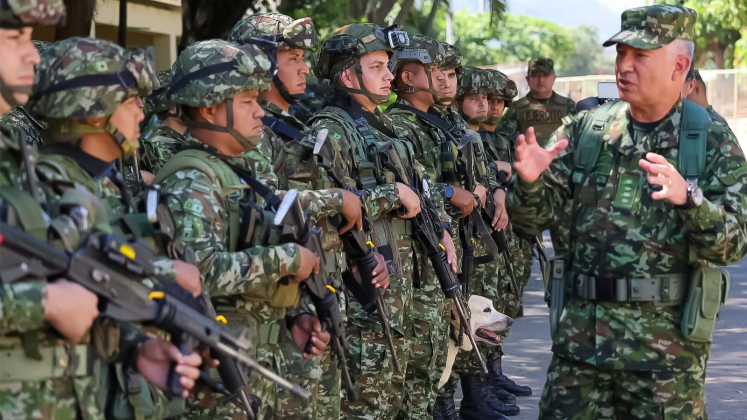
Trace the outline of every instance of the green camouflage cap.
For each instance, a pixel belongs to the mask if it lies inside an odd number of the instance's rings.
[[[394,75],[401,65],[408,62],[419,62],[423,64],[431,64],[435,63],[440,65],[446,60],[446,53],[441,43],[430,37],[423,35],[413,35],[409,37],[409,45],[395,52],[390,60],[389,67]]]
[[[516,83],[503,73],[494,69],[485,69],[489,79],[489,90],[488,95],[489,99],[495,99],[502,100],[509,103],[513,100],[514,97],[518,95],[518,89]]]
[[[445,55],[441,67],[444,70],[456,69],[456,73],[461,73],[462,69],[463,56],[459,48],[454,45],[444,42],[440,43],[444,50]]]
[[[534,58],[528,62],[528,70],[527,74],[530,76],[533,71],[539,71],[549,75],[554,74],[554,63],[552,59],[548,58]]]
[[[694,26],[697,19],[696,11],[682,6],[670,5],[655,5],[626,10],[622,15],[622,30],[605,42],[602,46],[607,47],[617,43],[623,43],[639,49],[654,50],[667,45],[677,39],[692,41],[694,37]]]
[[[172,74],[172,70],[169,69],[158,72],[157,76],[159,84],[159,88],[153,91],[153,93],[145,99],[145,107],[147,112],[152,113],[159,113],[168,111],[174,108],[175,106],[174,102],[170,101],[168,97],[168,90],[171,84]]]
[[[360,57],[378,51],[386,51],[390,53],[400,49],[409,43],[409,38],[406,32],[395,26],[384,28],[372,23],[353,23],[335,30],[323,43],[314,63],[313,70],[316,77],[322,79],[336,80],[340,73],[359,62]]]
[[[236,24],[229,34],[228,40],[236,43],[243,44],[251,38],[271,37],[273,41],[280,43],[279,50],[287,50],[296,49],[313,50],[318,47],[318,37],[310,17],[294,20],[290,17],[279,13],[258,13],[243,19]]]
[[[458,81],[457,99],[462,100],[466,95],[477,94],[488,94],[491,89],[490,77],[486,70],[475,67],[467,66],[469,67],[464,67],[462,72],[459,76]]]
[[[0,27],[4,29],[13,29],[27,26],[40,25],[48,26],[55,25],[62,20],[64,21],[65,11],[63,0],[2,0],[0,3]]]
[[[41,62],[37,69],[32,95],[26,107],[33,114],[55,119],[71,119],[104,118],[112,115],[120,104],[135,96],[148,96],[158,84],[153,66],[153,58],[143,50],[129,51],[110,41],[99,39],[74,37],[54,43],[41,54]]]

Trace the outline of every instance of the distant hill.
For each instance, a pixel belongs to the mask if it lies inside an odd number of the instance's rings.
[[[572,27],[584,23],[598,27],[600,42],[607,39],[619,31],[620,23],[620,13],[615,11],[603,3],[597,0],[509,0],[508,5],[510,13],[530,15],[546,19],[559,24]]]

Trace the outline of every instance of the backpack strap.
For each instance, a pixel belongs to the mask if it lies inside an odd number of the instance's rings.
[[[152,183],[157,184],[177,172],[190,169],[195,169],[206,174],[211,178],[218,181],[220,188],[219,194],[226,204],[229,216],[229,252],[235,252],[238,241],[238,236],[240,228],[240,205],[241,191],[248,187],[242,184],[238,176],[228,165],[215,156],[206,151],[194,149],[187,149],[180,152],[170,159],[159,171]]]
[[[680,129],[678,163],[678,169],[685,179],[689,181],[695,181],[703,175],[705,169],[706,147],[708,130],[710,125],[710,117],[706,109],[695,103],[683,98],[682,115],[682,119]]]
[[[572,176],[572,182],[575,184],[583,184],[593,169],[597,161],[603,143],[599,139],[598,133],[604,131],[607,125],[613,121],[621,108],[626,104],[620,100],[616,100],[605,103],[601,106],[590,116],[586,118],[579,134],[579,140],[576,146],[574,164],[574,170]]]

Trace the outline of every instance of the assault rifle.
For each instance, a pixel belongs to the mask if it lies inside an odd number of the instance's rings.
[[[464,331],[472,345],[473,351],[479,361],[483,373],[488,373],[484,360],[477,346],[471,327],[469,308],[465,301],[464,295],[460,289],[460,284],[447,259],[447,253],[441,241],[444,235],[444,229],[441,221],[431,200],[430,184],[416,173],[411,165],[405,167],[393,144],[387,143],[380,147],[376,153],[375,161],[377,166],[391,170],[395,175],[396,180],[408,186],[419,196],[421,205],[421,212],[411,219],[414,227],[414,238],[423,245],[437,277],[442,291],[447,298],[452,299]]]
[[[280,243],[292,242],[299,244],[314,252],[319,258],[321,268],[318,273],[312,273],[308,279],[301,284],[308,291],[323,329],[328,331],[331,336],[331,350],[338,361],[338,365],[342,371],[342,379],[345,385],[348,400],[352,402],[357,401],[357,392],[349,374],[345,353],[349,350],[349,344],[346,339],[345,328],[341,313],[338,292],[324,271],[325,263],[324,251],[321,242],[321,228],[309,225],[298,202],[296,190],[288,190],[275,216],[274,224],[281,229],[280,234]],[[311,354],[311,343],[306,344],[305,352]]]
[[[250,343],[227,332],[222,323],[215,318],[205,315],[206,307],[171,280],[156,274],[153,264],[153,248],[144,240],[126,242],[112,234],[94,233],[81,241],[82,245],[72,253],[62,251],[4,222],[0,222],[0,279],[6,285],[29,278],[53,279],[62,277],[79,284],[98,296],[101,314],[122,322],[136,322],[163,330],[172,336],[172,341],[184,352],[191,353],[194,342],[208,347],[224,367],[219,370],[225,389],[238,395],[243,409],[251,416],[251,408],[246,395],[239,395],[243,391],[244,381],[238,363],[258,372],[301,397],[309,398],[309,392],[283,378],[261,365],[247,354],[250,349]],[[166,392],[172,395],[180,394],[179,380],[172,371],[168,379]],[[144,278],[158,281],[153,290],[143,283]]]
[[[347,258],[357,266],[358,278],[348,270],[343,275],[343,280],[346,287],[361,305],[368,314],[376,313],[379,320],[386,343],[391,355],[394,370],[398,373],[402,372],[393,340],[388,318],[388,311],[384,302],[383,291],[374,287],[372,273],[378,264],[374,256],[373,243],[366,241],[362,234],[353,228],[340,236],[343,242]],[[331,163],[334,159],[329,152],[329,147],[324,147],[328,133],[327,129],[322,129],[317,135],[314,150],[314,157],[317,164],[325,170],[336,184],[349,191],[357,194],[358,191],[350,187],[343,181],[343,177],[337,173]],[[365,207],[362,205],[364,224],[363,232],[370,234],[371,228]],[[338,220],[337,226],[342,225],[342,221]],[[393,260],[393,255],[389,258],[384,257],[388,260]]]

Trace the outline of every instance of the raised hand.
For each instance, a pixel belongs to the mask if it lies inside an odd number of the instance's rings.
[[[517,160],[514,164],[514,168],[522,180],[529,183],[536,181],[539,177],[550,165],[554,158],[568,146],[568,140],[564,139],[557,142],[550,148],[546,149],[539,145],[537,142],[533,127],[529,127],[525,135],[519,135],[517,140],[516,151],[516,156]]]

